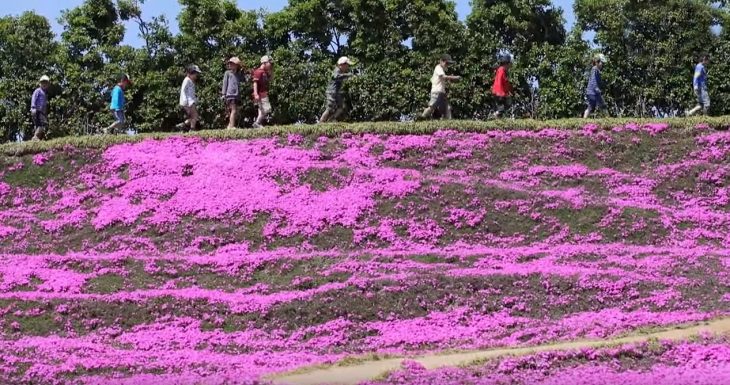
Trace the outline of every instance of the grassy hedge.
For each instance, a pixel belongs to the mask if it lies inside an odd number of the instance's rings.
[[[378,134],[430,134],[442,129],[451,129],[467,132],[482,132],[492,130],[538,130],[546,128],[579,129],[588,124],[596,124],[604,130],[630,123],[642,124],[653,123],[668,123],[672,129],[693,129],[699,124],[707,124],[710,128],[723,129],[730,127],[730,116],[716,117],[673,118],[665,119],[610,118],[597,120],[571,119],[547,120],[503,120],[481,121],[462,120],[413,122],[369,122],[348,124],[342,123],[319,125],[300,125],[274,126],[256,130],[211,130],[188,133],[149,133],[132,136],[123,135],[111,136],[87,136],[65,137],[39,142],[8,143],[0,145],[0,153],[9,156],[17,156],[42,152],[67,146],[82,148],[104,148],[115,144],[136,142],[148,139],[162,139],[174,136],[193,136],[208,139],[247,139],[294,134],[324,136],[334,137],[344,133],[361,134],[367,133]]]

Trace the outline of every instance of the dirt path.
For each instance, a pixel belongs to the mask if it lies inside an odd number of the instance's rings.
[[[509,348],[416,357],[408,359],[418,362],[428,369],[468,364],[476,360],[491,359],[507,355],[518,356],[553,350],[568,350],[618,344],[623,344],[643,342],[653,339],[668,340],[683,340],[707,331],[716,334],[725,334],[730,333],[730,318],[723,318],[699,325],[683,327],[647,334],[636,335],[613,339],[601,340],[584,340],[521,348]],[[389,371],[399,369],[404,358],[394,358],[374,361],[368,361],[349,366],[334,366],[322,368],[296,374],[284,374],[271,378],[275,384],[285,385],[353,385],[370,380]]]

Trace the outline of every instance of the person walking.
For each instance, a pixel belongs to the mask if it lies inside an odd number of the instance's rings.
[[[448,101],[447,94],[447,83],[460,80],[460,76],[454,76],[446,75],[447,67],[454,63],[450,55],[444,53],[435,68],[431,80],[431,85],[430,100],[428,106],[419,117],[419,119],[430,119],[435,111],[439,112],[442,118],[451,119],[452,115],[451,107]]]
[[[696,65],[693,78],[693,89],[698,101],[697,105],[686,113],[687,116],[692,116],[701,110],[704,115],[708,115],[710,104],[710,99],[707,84],[707,69],[706,67],[709,63],[710,59],[709,55],[705,54],[700,57],[700,59]]]
[[[586,95],[588,106],[584,113],[583,118],[586,119],[599,108],[604,106],[604,100],[602,96],[602,85],[601,72],[604,65],[607,61],[606,57],[602,54],[597,54],[592,61],[593,66],[590,73],[586,90]]]
[[[191,65],[186,69],[187,74],[182,84],[180,94],[179,104],[184,110],[186,114],[186,120],[175,127],[184,130],[188,129],[192,130],[196,130],[199,119],[198,110],[197,111],[198,100],[196,94],[196,88],[195,84],[202,72],[197,65]]]
[[[238,115],[241,104],[240,86],[241,84],[241,60],[237,57],[232,57],[227,62],[227,70],[224,75],[222,83],[222,88],[221,92],[224,100],[226,109],[228,116],[228,129],[234,129],[237,127]]]
[[[109,135],[113,135],[123,130],[126,124],[125,109],[126,104],[125,91],[132,84],[128,74],[121,74],[117,85],[112,89],[111,96],[111,103],[110,108],[114,118],[114,123],[104,129],[104,134]]]
[[[345,81],[354,75],[350,72],[350,66],[354,63],[347,57],[342,57],[338,59],[337,64],[327,88],[326,93],[326,108],[318,123],[324,123],[332,121],[337,121],[344,112],[344,98],[342,94],[342,86]]]
[[[264,123],[270,114],[272,110],[268,94],[272,75],[273,61],[271,57],[267,55],[260,58],[260,65],[253,73],[252,79],[253,81],[253,97],[258,109],[258,113],[257,118],[253,125],[253,128],[262,128]]]
[[[512,64],[512,57],[508,54],[500,55],[499,62],[499,66],[496,72],[492,88],[492,93],[495,95],[497,103],[497,109],[493,115],[494,118],[501,118],[503,115],[506,109],[510,108],[512,104],[512,99],[511,97],[513,90],[512,86],[509,81],[508,72]]]
[[[44,139],[46,134],[48,123],[47,115],[48,113],[48,102],[47,91],[50,85],[50,78],[44,74],[40,79],[38,88],[33,92],[31,100],[31,116],[34,127],[34,134],[32,140],[36,141]]]

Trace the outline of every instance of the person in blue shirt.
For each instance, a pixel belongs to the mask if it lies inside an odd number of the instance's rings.
[[[131,85],[131,80],[127,74],[123,74],[119,76],[119,82],[113,89],[111,93],[111,101],[110,110],[112,111],[115,122],[104,130],[104,134],[114,134],[125,127],[126,121],[124,110],[126,102],[124,91]]]
[[[603,54],[597,54],[593,60],[593,66],[590,73],[586,90],[586,95],[588,106],[584,113],[583,118],[586,119],[598,108],[604,106],[604,101],[601,88],[602,86],[601,73],[603,66],[607,60]]]
[[[710,105],[710,99],[707,86],[707,69],[706,67],[709,63],[710,57],[706,53],[700,57],[699,63],[695,67],[693,81],[693,87],[698,103],[696,107],[686,113],[687,116],[691,116],[701,110],[703,111],[703,114],[707,115]]]

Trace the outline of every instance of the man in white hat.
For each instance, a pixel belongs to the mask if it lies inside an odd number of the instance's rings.
[[[34,133],[33,140],[41,140],[45,138],[45,135],[48,124],[47,116],[48,110],[48,106],[47,91],[50,85],[50,78],[44,74],[40,79],[38,88],[33,93],[31,100],[31,114],[34,127]]]
[[[200,68],[196,65],[191,65],[186,69],[187,75],[183,82],[181,87],[179,104],[185,111],[187,119],[183,122],[177,125],[176,128],[186,130],[184,129],[196,130],[199,117],[197,109],[198,101],[196,94],[196,89],[195,84],[202,72]]]
[[[260,59],[260,66],[254,71],[252,76],[253,84],[253,99],[258,108],[258,115],[256,120],[253,125],[253,128],[262,128],[264,123],[268,117],[272,110],[268,94],[270,84],[272,77],[273,60],[270,56],[266,55]]]
[[[334,71],[326,92],[326,107],[325,111],[321,117],[318,123],[325,123],[331,121],[337,121],[344,111],[344,99],[342,93],[342,83],[354,75],[350,71],[350,66],[354,63],[347,57],[340,57],[337,62],[337,66]]]
[[[237,57],[232,57],[227,62],[227,70],[224,75],[222,83],[222,89],[221,93],[224,101],[229,118],[228,129],[235,129],[237,125],[239,108],[241,104],[240,86],[241,80],[241,60]]]

